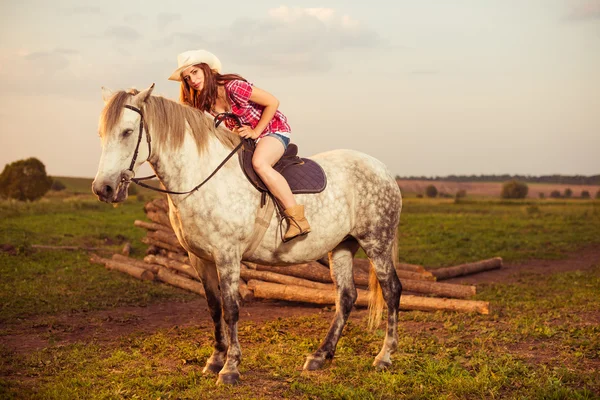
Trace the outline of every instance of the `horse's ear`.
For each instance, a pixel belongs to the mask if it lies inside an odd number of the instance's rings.
[[[101,87],[103,102],[104,100],[105,104],[108,102],[113,95],[113,92],[109,89],[103,86]]]
[[[134,101],[135,103],[140,105],[146,102],[147,98],[148,99],[152,92],[154,88],[155,84],[153,83],[149,88],[142,91],[138,94],[135,97]]]

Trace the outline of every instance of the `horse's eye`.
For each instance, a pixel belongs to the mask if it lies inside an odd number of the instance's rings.
[[[123,130],[122,137],[125,138],[126,138],[130,136],[133,132],[133,130],[132,129],[128,129],[124,131]]]

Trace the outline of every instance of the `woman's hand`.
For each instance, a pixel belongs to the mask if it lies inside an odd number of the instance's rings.
[[[240,137],[245,138],[256,139],[259,137],[260,133],[256,131],[252,128],[249,126],[245,125],[241,127],[236,129],[235,131]]]

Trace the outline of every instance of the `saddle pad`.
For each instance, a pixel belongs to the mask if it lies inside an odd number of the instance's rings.
[[[327,181],[325,173],[319,164],[312,160],[298,157],[297,155],[298,147],[294,144],[290,144],[281,159],[275,164],[273,168],[284,176],[294,194],[320,193],[325,189]],[[242,150],[238,153],[240,164],[246,176],[253,185],[261,192],[268,192],[267,187],[253,169],[252,162],[252,158],[256,145],[254,140],[244,139]]]

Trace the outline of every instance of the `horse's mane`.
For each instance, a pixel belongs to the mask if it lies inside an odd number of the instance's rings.
[[[160,96],[149,96],[143,105],[142,110],[147,127],[152,136],[152,143],[160,147],[164,145],[173,150],[177,150],[183,145],[186,128],[186,123],[190,126],[192,134],[196,142],[200,154],[207,149],[209,134],[214,134],[225,147],[232,149],[242,140],[238,135],[222,127],[215,129],[213,119],[208,117],[205,113],[189,106],[181,104]],[[121,118],[125,105],[129,103],[131,98],[139,93],[135,88],[127,91],[120,91],[114,94],[108,102],[102,112],[99,124],[99,132],[101,137],[113,130]]]

